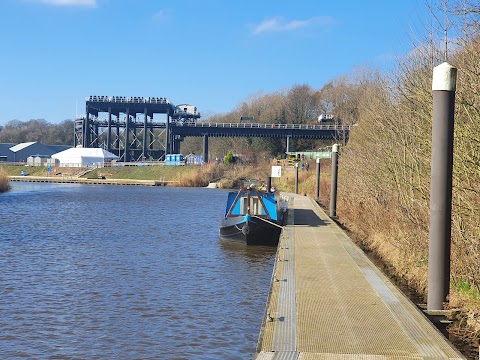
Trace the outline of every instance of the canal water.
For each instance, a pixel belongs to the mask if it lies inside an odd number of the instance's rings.
[[[0,358],[94,359],[249,359],[253,355],[261,325],[276,249],[247,247],[219,241],[218,228],[225,205],[227,192],[221,190],[159,187],[133,187],[90,185],[13,183],[13,190],[0,196]]]

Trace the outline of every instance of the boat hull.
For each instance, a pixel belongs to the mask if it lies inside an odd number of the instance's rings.
[[[244,243],[247,245],[268,246],[277,246],[282,229],[279,225],[269,220],[268,222],[255,217],[235,216],[237,217],[224,218],[220,227],[220,237],[225,240],[229,240]]]

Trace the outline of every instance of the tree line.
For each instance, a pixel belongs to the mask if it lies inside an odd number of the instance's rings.
[[[65,120],[58,124],[52,124],[43,119],[31,119],[33,120],[26,121],[12,120],[6,123],[5,126],[0,126],[0,143],[14,143],[14,144],[26,142],[40,142],[47,145],[73,145],[74,120]]]
[[[350,125],[357,121],[358,104],[362,92],[359,84],[354,83],[347,77],[340,77],[329,82],[320,89],[314,89],[307,84],[297,84],[288,89],[270,93],[260,92],[249,97],[229,113],[212,115],[207,121],[227,123],[238,123],[243,116],[253,118],[255,123],[266,124],[319,124],[319,117],[322,116],[322,122]],[[230,151],[236,154],[242,154],[253,161],[271,157],[285,157],[286,143],[285,139],[273,138],[211,138],[209,144],[210,158],[222,157]],[[315,150],[330,145],[332,141],[292,139],[290,145],[290,151]],[[182,152],[194,152],[201,151],[202,139],[188,138],[182,144]],[[338,142],[343,136],[339,134]]]

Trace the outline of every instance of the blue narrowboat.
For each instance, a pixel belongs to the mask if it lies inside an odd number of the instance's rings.
[[[220,227],[220,237],[225,240],[239,241],[248,245],[273,246],[277,246],[283,226],[286,223],[287,213],[286,203],[279,199],[279,193],[258,190],[254,184],[250,184],[248,187],[243,187],[237,192],[229,192],[225,214]]]

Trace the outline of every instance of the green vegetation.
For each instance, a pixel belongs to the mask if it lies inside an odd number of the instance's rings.
[[[462,294],[465,295],[474,300],[480,300],[480,293],[477,289],[473,288],[470,282],[464,280],[460,280],[456,286],[457,291]]]
[[[6,175],[11,176],[19,176],[21,175],[21,171],[24,170],[27,172],[27,175],[42,176],[47,176],[47,168],[42,166],[43,167],[33,167],[21,165],[0,165],[0,171],[3,171]]]
[[[224,164],[227,165],[233,164],[234,160],[234,157],[232,151],[229,151],[225,157],[224,160]]]

